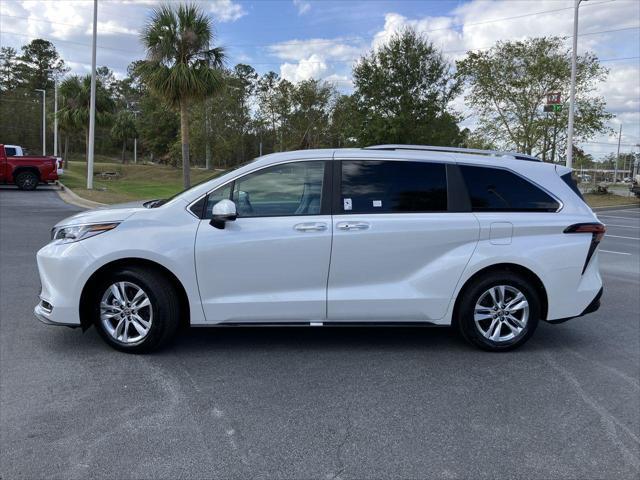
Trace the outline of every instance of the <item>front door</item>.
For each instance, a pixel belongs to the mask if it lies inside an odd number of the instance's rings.
[[[195,260],[200,294],[207,321],[212,323],[257,322],[273,323],[322,320],[326,318],[326,290],[331,248],[330,182],[324,179],[330,172],[323,160],[284,163],[267,167],[245,175],[219,188],[208,197],[205,219],[200,221],[195,246]],[[226,223],[225,229],[218,229],[208,224],[213,204],[223,198],[230,198],[236,203],[238,219]]]
[[[341,181],[337,182],[340,193],[334,208],[334,233],[328,289],[328,321],[374,321],[375,322],[430,321],[435,322],[444,316],[458,281],[477,244],[479,233],[478,221],[471,212],[452,212],[448,205],[446,168],[444,164],[415,161],[400,161],[345,159],[341,163]]]

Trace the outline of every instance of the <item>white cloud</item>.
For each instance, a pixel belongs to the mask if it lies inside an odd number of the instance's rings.
[[[230,0],[210,0],[207,2],[202,3],[209,6],[209,10],[219,22],[233,22],[246,15],[247,13],[241,5]]]
[[[280,67],[280,76],[292,82],[297,82],[314,78],[321,78],[327,70],[327,65],[320,55],[313,54],[306,59],[302,59],[297,63],[283,63]]]
[[[327,82],[334,84],[338,89],[353,89],[353,81],[351,77],[347,75],[341,75],[334,73],[321,79]]]
[[[308,12],[311,8],[311,4],[309,1],[301,0],[293,0],[293,5],[298,9],[298,13],[299,15],[303,15]]]
[[[293,61],[298,61],[302,59],[307,58],[311,55],[319,55],[326,59],[346,61],[354,59],[363,52],[363,47],[348,44],[349,38],[338,38],[331,39],[315,38],[303,40],[292,40],[271,45],[268,47],[270,52],[279,59]]]
[[[293,40],[272,45],[268,48],[272,55],[286,62],[280,65],[281,76],[293,82],[310,79],[310,78],[332,80],[340,89],[352,89],[351,77],[346,74],[338,74],[336,70],[350,72],[352,63],[366,48],[358,38],[356,45],[348,43],[351,39],[338,37],[333,39],[316,38],[303,40]]]

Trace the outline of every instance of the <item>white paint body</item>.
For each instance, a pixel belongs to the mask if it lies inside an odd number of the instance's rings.
[[[39,251],[37,257],[42,286],[41,299],[54,306],[50,313],[37,305],[36,316],[49,323],[80,325],[79,308],[81,293],[88,279],[100,268],[118,259],[145,259],[163,266],[175,275],[188,295],[191,325],[211,325],[227,323],[348,322],[426,322],[442,325],[451,324],[455,300],[466,281],[483,268],[506,263],[522,266],[534,273],[542,282],[548,298],[547,321],[580,315],[602,288],[597,251],[582,274],[591,240],[591,234],[564,234],[565,227],[577,223],[597,222],[595,215],[559,177],[569,170],[544,163],[465,154],[411,151],[371,151],[355,149],[292,152],[269,155],[178,195],[161,207],[148,209],[139,204],[87,211],[61,221],[58,226],[113,222],[122,222],[114,230],[74,243],[51,242]],[[547,190],[562,203],[558,213],[433,213],[293,216],[242,218],[227,223],[225,229],[216,229],[187,210],[190,204],[224,184],[268,166],[292,161],[362,159],[405,160],[492,166],[498,165],[513,171]],[[367,230],[342,230],[343,222],[364,222]],[[326,225],[324,230],[305,231],[293,228],[305,223]]]

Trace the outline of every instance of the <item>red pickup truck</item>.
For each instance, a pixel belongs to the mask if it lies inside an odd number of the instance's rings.
[[[18,156],[8,155],[4,145],[0,143],[0,184],[14,184],[23,190],[33,190],[37,187],[39,183],[46,183],[58,180],[59,159],[52,156]]]

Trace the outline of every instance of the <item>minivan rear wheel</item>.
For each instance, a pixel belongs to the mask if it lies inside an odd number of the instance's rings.
[[[117,270],[103,277],[97,286],[93,300],[94,322],[102,338],[111,346],[121,351],[133,353],[146,353],[162,347],[174,338],[179,325],[180,309],[177,292],[171,282],[157,271],[138,268],[127,268]]]
[[[534,332],[539,321],[541,310],[539,296],[535,288],[523,277],[512,272],[494,272],[473,280],[463,291],[456,313],[455,322],[463,338],[470,343],[485,350],[492,351],[505,351],[513,349],[525,343]]]

